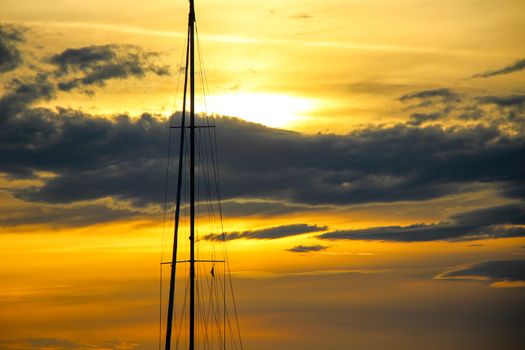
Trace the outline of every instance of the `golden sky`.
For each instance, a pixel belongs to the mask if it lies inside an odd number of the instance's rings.
[[[525,143],[525,3],[521,1],[387,1],[205,0],[196,3],[199,45],[197,109],[216,116],[224,218],[241,330],[246,349],[385,349],[470,349],[521,349],[525,343],[522,329],[525,300],[525,211],[523,187]],[[19,350],[158,349],[159,305],[159,262],[169,256],[170,229],[163,226],[163,196],[169,116],[181,109],[182,68],[187,18],[187,1],[161,0],[140,1],[2,0],[0,7],[0,239],[0,349]],[[214,248],[205,236],[221,230],[206,221],[199,230],[203,252]],[[168,199],[172,199],[176,174],[173,157]]]

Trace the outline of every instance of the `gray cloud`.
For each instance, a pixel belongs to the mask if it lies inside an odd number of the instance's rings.
[[[317,205],[313,206],[309,205],[289,203],[282,201],[262,201],[255,199],[244,199],[232,199],[222,202],[221,206],[223,211],[226,216],[263,216],[267,217],[272,216],[277,216],[294,212],[305,212],[332,209],[328,206],[325,207]]]
[[[461,95],[449,89],[440,89],[417,91],[406,94],[398,99],[407,104],[405,111],[413,111],[406,124],[418,127],[430,122],[441,125],[462,124],[466,121],[475,122],[485,125],[493,125],[499,128],[519,134],[525,134],[525,95],[518,94],[474,96]]]
[[[343,135],[307,135],[274,129],[231,118],[220,118],[216,120],[221,159],[223,198],[247,197],[311,205],[351,204],[373,202],[394,202],[400,200],[426,200],[464,191],[464,186],[475,183],[492,183],[510,193],[521,194],[521,180],[525,175],[521,160],[525,150],[525,142],[523,138],[502,133],[497,128],[478,126],[471,128],[411,127],[400,125],[384,128],[370,128]],[[30,174],[36,171],[49,171],[55,173],[56,177],[45,179],[42,187],[27,188],[16,193],[26,200],[63,203],[113,196],[141,203],[159,203],[163,200],[161,172],[165,165],[166,144],[168,129],[167,121],[147,114],[135,119],[125,115],[111,119],[97,118],[71,109],[25,109],[13,117],[3,118],[3,127],[0,131],[0,156],[11,161],[0,164],[0,171],[10,174]]]
[[[410,115],[410,118],[408,123],[411,125],[417,126],[425,123],[431,121],[435,121],[441,118],[443,114],[439,113],[414,113]]]
[[[33,104],[41,100],[49,100],[54,97],[57,90],[68,91],[78,87],[85,88],[84,92],[93,93],[86,89],[92,86],[103,86],[108,79],[125,79],[131,77],[142,78],[149,72],[160,76],[169,74],[169,67],[156,65],[152,60],[158,53],[145,51],[138,46],[124,45],[105,45],[103,46],[92,46],[76,49],[68,49],[59,54],[52,56],[50,60],[57,68],[53,73],[45,70],[35,68],[33,74],[15,77],[5,85],[4,95],[0,97],[0,121],[14,116],[18,113],[23,112]],[[2,35],[22,40],[22,32],[14,27],[0,26],[0,56],[4,55],[4,58],[0,57],[0,69],[2,65],[2,58],[7,60],[10,56],[2,52]]]
[[[10,71],[18,67],[22,62],[22,55],[20,50],[18,47],[19,44],[24,41],[24,35],[23,30],[19,27],[11,25],[0,24],[0,73]]]
[[[398,99],[402,102],[408,104],[405,110],[411,110],[418,109],[419,111],[411,114],[407,124],[414,126],[420,126],[428,122],[432,122],[441,120],[445,118],[458,107],[462,100],[459,94],[452,90],[447,88],[443,88],[439,89],[423,90],[409,93],[403,95]]]
[[[43,73],[39,73],[31,77],[14,78],[7,86],[7,90],[5,94],[0,97],[0,124],[1,126],[3,121],[15,116],[19,113],[25,111],[31,104],[40,100],[49,100],[54,96],[55,88],[53,84],[49,80],[47,74]],[[0,139],[2,141],[9,141],[7,140]]]
[[[515,107],[513,106],[521,107],[525,106],[525,95],[519,95],[497,96],[493,96],[490,95],[486,96],[482,96],[477,98],[478,101],[483,104],[491,104],[496,105],[502,107]]]
[[[495,260],[478,263],[457,269],[449,270],[435,277],[439,279],[485,279],[494,282],[518,282],[516,281],[525,282],[525,259],[515,259],[513,260]]]
[[[525,69],[525,59],[521,59],[509,65],[499,69],[486,71],[481,73],[477,73],[470,78],[486,78],[495,76],[500,75],[509,74],[515,72],[521,71],[521,70]]]
[[[216,241],[240,239],[275,239],[297,235],[308,233],[323,231],[327,229],[327,226],[322,226],[303,224],[293,224],[291,225],[285,225],[257,230],[240,232],[234,232],[222,234],[210,234],[203,237],[203,239]]]
[[[419,201],[467,191],[470,186],[481,183],[492,184],[506,196],[523,199],[525,169],[521,165],[525,147],[525,140],[521,135],[502,132],[497,125],[446,128],[418,125],[430,118],[428,114],[413,117],[409,123],[385,127],[369,127],[342,135],[322,134],[310,135],[275,129],[231,118],[216,118],[221,161],[223,200],[242,198],[281,203],[281,208],[289,212],[319,206],[342,205],[376,202]],[[0,171],[12,177],[36,176],[39,171],[50,172],[57,176],[41,179],[44,185],[14,190],[16,197],[29,201],[53,203],[67,203],[111,197],[129,201],[138,206],[163,203],[162,173],[166,162],[167,136],[169,129],[168,120],[148,114],[135,118],[125,115],[102,118],[71,109],[59,108],[55,110],[31,107],[36,101],[52,99],[56,90],[56,80],[70,79],[72,74],[88,74],[106,66],[112,57],[128,57],[120,46],[109,45],[66,50],[51,59],[57,67],[57,74],[39,73],[32,77],[16,78],[9,84],[0,100],[0,156],[10,161],[0,163]],[[427,98],[453,102],[460,97],[448,88],[407,93],[400,100],[421,100]],[[229,208],[240,213],[251,213],[259,204],[236,203]],[[154,55],[138,50],[145,58]],[[495,100],[486,98],[478,104]],[[180,123],[178,114],[174,123]]]
[[[440,100],[438,101],[449,103],[459,101],[459,95],[451,89],[445,88],[436,89],[424,90],[413,92],[402,95],[399,99],[401,102],[419,101],[417,106],[420,107],[430,106],[433,102],[431,101],[434,99]]]
[[[449,241],[459,241],[492,238],[519,237],[525,236],[525,228],[521,225],[525,225],[525,205],[510,204],[475,210],[454,215],[449,220],[433,224],[416,224],[408,226],[395,226],[379,227],[356,230],[344,230],[328,232],[317,237],[322,239],[337,240],[341,239],[403,242],[416,242],[440,240]]]
[[[122,208],[112,208],[102,204],[84,204],[79,206],[69,207],[39,206],[28,209],[9,211],[8,209],[4,209],[2,217],[0,217],[0,226],[8,227],[26,225],[33,225],[50,224],[55,227],[59,227],[66,226],[71,227],[92,225],[106,222],[122,220],[141,215],[145,213],[137,210]]]
[[[169,74],[169,70],[168,66],[161,66],[154,63],[153,59],[158,57],[158,53],[146,51],[137,46],[131,45],[120,45],[113,44],[109,45],[96,45],[78,48],[73,48],[67,49],[60,53],[53,56],[48,60],[57,67],[55,74],[60,79],[58,83],[58,89],[65,91],[69,91],[75,88],[82,87],[88,87],[94,85],[103,86],[107,80],[114,79],[125,79],[131,77],[142,78],[148,73],[152,73],[160,76]]]
[[[302,253],[315,252],[324,250],[328,248],[327,246],[319,245],[313,245],[307,246],[303,245],[299,245],[286,250],[291,252]]]

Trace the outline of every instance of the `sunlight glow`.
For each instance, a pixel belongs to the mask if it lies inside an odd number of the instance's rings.
[[[263,124],[272,127],[283,127],[293,122],[300,120],[305,113],[313,109],[314,103],[312,100],[288,95],[261,93],[255,93],[242,92],[230,94],[213,96],[207,97],[207,111],[228,116],[238,117],[249,121]]]

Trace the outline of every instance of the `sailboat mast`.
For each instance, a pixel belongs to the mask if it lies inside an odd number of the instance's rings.
[[[189,35],[188,37],[188,44],[186,48],[186,56],[185,73],[183,99],[180,133],[179,157],[177,186],[176,203],[175,216],[174,239],[173,244],[171,265],[169,297],[167,319],[166,337],[165,342],[165,350],[170,350],[174,308],[174,295],[175,289],[176,267],[178,244],[178,238],[180,215],[180,209],[182,189],[182,184],[184,155],[185,133],[186,106],[188,78],[189,43]]]
[[[165,344],[165,350],[170,350],[173,318],[175,279],[179,222],[180,216],[180,206],[182,186],[182,173],[184,150],[184,145],[186,106],[186,98],[188,78],[188,62],[190,67],[190,177],[190,273],[190,314],[189,337],[190,342],[189,349],[194,350],[195,336],[195,233],[195,124],[195,72],[194,68],[195,64],[194,45],[195,20],[194,1],[190,0],[190,7],[188,25],[188,43],[186,53],[186,57],[183,104],[179,156],[179,167],[177,189],[174,238],[171,266],[169,300],[168,305],[167,324]]]
[[[195,19],[194,0],[190,0],[189,26],[190,36],[190,124],[190,238],[190,314],[189,337],[189,350],[194,350],[195,340],[195,53],[194,49]]]
[[[173,248],[171,266],[170,286],[167,321],[165,350],[170,350],[173,324],[175,297],[176,263],[189,263],[189,323],[188,327],[189,335],[189,350],[195,350],[196,340],[196,263],[214,263],[219,262],[226,263],[227,256],[225,251],[224,260],[216,260],[213,253],[213,259],[204,259],[196,260],[195,249],[196,238],[195,234],[196,228],[196,178],[195,171],[196,159],[195,155],[196,141],[196,128],[214,128],[216,125],[195,125],[195,52],[196,20],[194,4],[194,0],[189,0],[188,30],[186,52],[183,104],[182,108],[181,133],[179,153],[179,163],[175,218],[175,227]],[[183,174],[187,174],[183,169],[187,163],[184,156],[186,145],[185,141],[186,129],[189,129],[189,174],[190,230],[189,235],[190,245],[189,260],[177,260],[178,237]],[[222,334],[220,329],[219,320],[215,319],[219,335],[218,342],[222,341],[223,348],[226,349],[226,273],[229,273],[229,266],[224,269],[225,278],[223,287],[224,297],[224,320]],[[185,126],[186,120],[187,94],[189,89],[189,126]],[[220,193],[217,189],[218,208],[220,213]],[[215,169],[216,155],[213,162],[215,180],[217,180]],[[232,291],[233,304],[236,320],[237,315]],[[183,320],[186,309],[183,305],[182,316]],[[243,349],[239,332],[239,339],[240,349]],[[215,278],[213,266],[210,274]],[[211,204],[212,197],[208,192],[209,199]],[[212,282],[210,293],[214,291]],[[216,311],[211,300],[212,310]],[[179,127],[170,125],[170,129]],[[221,226],[222,226],[222,214],[220,214]],[[230,290],[232,284],[230,275]],[[206,345],[208,340],[206,330]],[[161,262],[161,264],[168,264],[168,262]],[[202,321],[207,322],[207,318]],[[186,300],[186,293],[184,299]]]

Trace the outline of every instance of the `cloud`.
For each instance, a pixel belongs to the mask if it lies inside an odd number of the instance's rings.
[[[111,44],[109,45],[96,45],[78,48],[70,48],[50,57],[49,62],[56,65],[55,76],[62,79],[58,82],[58,89],[65,91],[69,91],[75,88],[93,86],[91,85],[103,86],[107,80],[114,79],[125,79],[131,77],[140,78],[144,77],[147,73],[151,73],[161,76],[170,74],[168,66],[161,66],[154,63],[152,59],[157,58],[159,53],[146,51],[137,46],[131,45],[121,45]]]
[[[405,110],[419,109],[420,111],[411,114],[407,124],[414,126],[420,126],[428,122],[440,121],[444,119],[454,111],[462,100],[459,94],[452,90],[447,88],[439,88],[441,89],[422,90],[408,93],[401,96],[399,100],[404,103],[409,103]]]
[[[153,73],[160,76],[169,74],[169,66],[159,66],[152,62],[152,58],[157,57],[158,53],[146,51],[136,45],[114,45],[92,46],[76,49],[68,49],[50,58],[50,62],[56,66],[54,72],[34,67],[32,73],[25,75],[19,75],[6,84],[4,93],[0,98],[0,120],[6,119],[26,110],[33,104],[42,100],[50,100],[56,96],[56,90],[69,91],[75,88],[85,88],[84,92],[93,93],[86,88],[93,86],[104,86],[105,82],[111,79],[142,78],[148,73]],[[0,72],[2,66],[15,68],[12,57],[19,57],[21,53],[7,53],[7,48],[13,50],[17,49],[8,45],[4,50],[1,44],[8,39],[2,37],[23,39],[21,30],[11,27],[0,26]]]
[[[517,286],[525,286],[525,259],[515,259],[513,260],[495,260],[478,263],[456,269],[450,270],[435,277],[438,279],[462,279],[485,280],[490,281],[492,286],[498,287]]]
[[[427,114],[423,113],[412,113],[410,117],[409,124],[416,126],[420,125],[426,122],[433,121],[440,119],[442,115],[441,113],[429,113]]]
[[[311,205],[288,203],[284,201],[266,200],[259,200],[255,198],[248,199],[244,198],[239,198],[237,199],[233,199],[222,201],[221,205],[223,211],[226,216],[263,216],[267,217],[272,216],[278,216],[289,213],[305,212],[323,210],[329,210],[332,209],[328,206],[323,207],[318,205],[313,206]]]
[[[437,99],[443,102],[448,102],[446,103],[454,102],[459,100],[459,95],[455,92],[450,89],[446,88],[441,88],[437,89],[424,90],[408,93],[401,96],[399,100],[403,102],[407,102],[415,100],[420,102],[417,106],[428,106],[432,104],[431,99]]]
[[[506,193],[520,193],[521,180],[525,175],[521,162],[525,149],[525,140],[521,137],[504,134],[495,127],[452,128],[448,129],[436,126],[415,128],[402,125],[380,128],[370,128],[352,132],[346,135],[307,135],[274,129],[232,118],[218,118],[216,122],[221,158],[221,179],[224,199],[246,197],[308,205],[341,205],[376,202],[393,202],[401,200],[426,200],[464,191],[470,184],[491,183],[504,189]],[[0,156],[11,161],[0,164],[0,171],[9,174],[31,174],[37,171],[54,172],[55,177],[44,179],[44,185],[15,191],[17,196],[26,200],[54,203],[68,203],[83,200],[93,200],[111,196],[140,203],[161,203],[163,199],[162,171],[166,164],[168,122],[146,113],[136,119],[123,114],[112,119],[98,118],[72,109],[26,109],[4,121],[0,133]]]
[[[460,241],[493,238],[518,237],[525,236],[525,206],[521,204],[509,204],[465,212],[454,215],[448,220],[433,224],[416,224],[408,226],[390,226],[353,230],[344,230],[328,232],[317,236],[321,239],[338,240],[361,240],[402,242],[445,241]]]
[[[478,101],[483,104],[491,104],[496,105],[502,107],[511,107],[516,106],[521,107],[525,106],[525,95],[519,95],[497,96],[493,96],[490,95],[486,96],[482,96],[477,98]]]
[[[463,127],[475,123],[487,126],[491,125],[511,133],[525,134],[525,95],[520,94],[473,96],[458,93],[447,88],[429,90],[415,91],[401,96],[399,100],[407,105],[404,111],[413,111],[406,124],[418,127],[430,123],[434,125],[448,126],[455,125]]]
[[[224,234],[210,234],[203,237],[203,239],[216,241],[240,239],[257,239],[261,240],[270,239],[275,239],[297,235],[308,233],[323,231],[327,229],[327,226],[322,226],[303,224],[293,224],[291,225],[285,225],[250,231],[225,233]]]
[[[327,246],[319,245],[313,245],[307,246],[303,245],[299,245],[286,250],[291,252],[302,253],[315,252],[324,250],[328,248]]]
[[[11,25],[0,24],[0,73],[10,71],[16,69],[22,62],[22,55],[20,50],[17,45],[24,41],[24,35],[23,30],[19,27]]]
[[[525,189],[521,180],[525,175],[521,162],[525,149],[525,140],[520,133],[507,133],[494,124],[459,127],[424,125],[428,121],[438,119],[447,112],[439,110],[413,114],[409,123],[376,127],[371,126],[342,135],[326,134],[310,135],[275,129],[233,118],[217,118],[215,122],[221,157],[222,196],[228,204],[226,208],[239,213],[252,213],[257,210],[276,213],[267,203],[279,203],[279,207],[288,212],[329,206],[367,203],[426,200],[468,191],[479,184],[490,184],[505,196],[522,199]],[[12,177],[38,177],[39,172],[49,172],[55,176],[40,179],[43,185],[10,190],[18,199],[54,204],[96,200],[109,197],[132,202],[136,207],[163,203],[163,170],[165,166],[169,127],[167,118],[146,114],[136,117],[121,115],[109,117],[96,116],[76,110],[58,107],[54,110],[34,107],[36,102],[53,99],[60,83],[72,81],[80,87],[102,84],[108,79],[139,75],[162,68],[151,68],[149,59],[155,55],[133,46],[104,45],[65,50],[50,59],[56,68],[54,72],[36,72],[31,76],[15,78],[9,83],[0,99],[0,156],[10,161],[0,163],[0,172]],[[431,99],[431,106],[458,100],[460,96],[449,88],[413,92],[402,96],[400,100],[426,103],[423,99]],[[128,72],[105,74],[111,65],[123,61],[140,68]],[[510,95],[476,100],[479,106],[496,101],[517,100]],[[178,124],[181,116],[177,113],[174,124]],[[206,122],[199,117],[197,123]]]
[[[43,73],[40,73],[30,77],[15,78],[8,84],[6,93],[0,97],[0,126],[2,121],[8,118],[13,117],[20,112],[25,111],[26,108],[32,104],[40,100],[50,100],[54,95],[54,86],[49,80],[47,74]]]
[[[525,69],[525,59],[521,59],[509,65],[499,69],[487,71],[473,75],[471,78],[487,78],[499,75],[509,74],[515,72],[521,71],[521,70]]]
[[[55,227],[66,226],[71,227],[92,225],[107,222],[122,220],[140,215],[144,215],[144,212],[126,208],[113,207],[98,203],[93,204],[84,204],[70,207],[40,206],[29,208],[26,207],[21,210],[11,211],[6,208],[0,218],[0,226],[7,227],[26,225],[33,225],[50,224]]]

